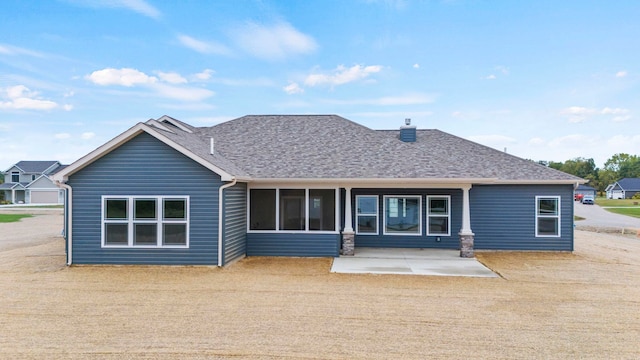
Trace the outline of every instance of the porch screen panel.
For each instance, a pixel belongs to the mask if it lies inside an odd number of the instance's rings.
[[[335,230],[335,189],[309,189],[309,230],[326,231],[331,231]]]
[[[252,189],[250,192],[250,230],[276,230],[276,189]]]
[[[306,220],[305,215],[305,189],[282,189],[279,191],[280,199],[279,207],[280,213],[280,230],[305,230],[305,224]]]

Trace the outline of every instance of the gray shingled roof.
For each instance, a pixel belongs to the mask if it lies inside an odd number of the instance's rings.
[[[619,184],[620,188],[626,191],[640,191],[640,178],[624,178],[616,182]]]
[[[233,175],[267,179],[271,178],[286,179],[348,178],[387,179],[427,179],[486,178],[510,181],[582,181],[576,177],[437,130],[419,130],[416,143],[406,143],[399,140],[397,131],[381,131],[373,130],[335,115],[277,115],[257,116],[253,115],[243,117],[210,127],[194,128],[193,135],[182,132],[166,133],[168,137]],[[215,139],[216,156],[209,155],[209,136]]]
[[[14,165],[22,169],[26,173],[35,173],[40,174],[59,161],[21,161]]]

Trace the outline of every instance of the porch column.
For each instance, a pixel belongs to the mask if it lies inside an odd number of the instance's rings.
[[[345,187],[345,205],[344,224],[344,228],[342,234],[342,255],[353,256],[354,254],[355,243],[354,242],[354,235],[352,215],[351,198],[351,187]]]
[[[469,190],[471,189],[471,185],[462,187],[463,192],[462,227],[459,233],[460,243],[460,257],[467,258],[474,257],[474,234],[471,229],[470,220],[470,213]]]

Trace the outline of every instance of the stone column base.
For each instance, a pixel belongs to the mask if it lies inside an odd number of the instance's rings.
[[[465,258],[470,258],[474,257],[474,234],[459,234],[460,242],[460,257]]]
[[[355,247],[355,243],[354,239],[355,235],[353,232],[343,232],[342,235],[342,247],[341,254],[347,256],[353,256],[354,254]]]

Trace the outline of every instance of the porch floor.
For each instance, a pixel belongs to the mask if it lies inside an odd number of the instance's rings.
[[[429,249],[387,248],[355,248],[355,256],[342,256],[335,258],[332,265],[331,272],[340,273],[387,274],[442,276],[483,277],[499,277],[497,275],[474,258],[461,258],[459,250]]]

